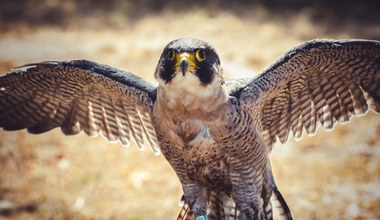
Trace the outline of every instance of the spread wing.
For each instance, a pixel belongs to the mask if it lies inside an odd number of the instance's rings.
[[[159,153],[155,132],[151,122],[151,114],[156,96],[156,87],[133,74],[129,72],[120,70],[107,66],[84,60],[60,62],[45,62],[26,65],[19,68],[14,71],[4,75],[0,75],[0,126],[5,130],[17,130],[26,128],[31,133],[39,134],[60,126],[65,135],[73,135],[83,131],[91,137],[100,134],[111,142],[119,142],[128,147],[132,136],[141,149],[144,145],[144,138],[148,141],[155,153]]]
[[[348,122],[355,115],[365,114],[369,109],[375,112],[380,113],[380,41],[358,40],[344,40],[340,41],[324,40],[314,40],[301,45],[288,52],[256,78],[242,85],[233,94],[239,97],[242,106],[255,118],[258,128],[262,133],[270,149],[277,138],[283,143],[287,141],[289,134],[292,133],[296,138],[300,138],[305,130],[307,134],[314,134],[320,125],[326,129],[332,129],[337,122],[341,123]]]

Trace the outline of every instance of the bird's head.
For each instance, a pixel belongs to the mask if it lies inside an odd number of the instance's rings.
[[[158,98],[165,99],[160,103],[164,103],[166,107],[178,110],[181,108],[188,112],[198,111],[207,112],[211,112],[217,108],[227,100],[223,85],[224,80],[222,74],[219,57],[213,47],[207,43],[198,39],[188,38],[181,38],[171,42],[164,48],[156,69],[155,77],[159,84],[158,89]]]
[[[221,78],[222,71],[220,67],[220,62],[219,57],[214,48],[206,42],[192,38],[182,38],[169,42],[164,49],[161,56],[154,76],[161,85],[170,84],[178,84],[186,83],[191,85],[194,83],[203,86],[207,86],[214,83],[215,79]]]

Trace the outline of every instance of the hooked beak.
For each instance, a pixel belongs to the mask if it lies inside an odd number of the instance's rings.
[[[193,60],[193,55],[185,52],[184,52],[177,55],[177,60],[176,67],[182,72],[183,76],[188,72],[192,70],[195,66],[195,64]]]
[[[189,64],[188,60],[186,56],[182,56],[179,65],[182,73],[184,76],[188,68]]]

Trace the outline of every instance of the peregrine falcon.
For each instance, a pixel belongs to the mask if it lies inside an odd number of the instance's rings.
[[[313,40],[293,48],[255,78],[239,79],[224,79],[219,55],[211,45],[201,40],[190,38],[181,38],[171,42],[165,47],[159,60],[154,75],[159,85],[154,85],[129,72],[85,60],[79,60],[28,64],[0,77],[0,127],[9,131],[26,128],[29,133],[39,134],[60,126],[65,135],[73,135],[83,131],[90,136],[101,135],[110,141],[128,145],[133,138],[140,149],[149,144],[155,153],[161,152],[173,168],[182,185],[184,208],[179,218],[188,219],[272,219],[271,195],[280,203],[280,214],[286,219],[292,219],[289,209],[275,184],[268,155],[277,140],[284,144],[291,135],[299,139],[303,133],[314,134],[319,126],[331,130],[335,124],[347,122],[355,115],[363,115],[370,110],[380,113],[380,41],[362,40]]]

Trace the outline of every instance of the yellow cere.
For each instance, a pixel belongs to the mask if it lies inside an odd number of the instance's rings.
[[[194,59],[194,54],[185,52],[183,52],[176,55],[176,63],[175,65],[178,70],[180,69],[180,64],[182,60],[186,59],[188,63],[188,72],[192,72],[197,66]]]

